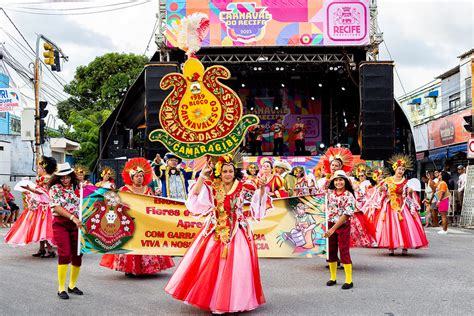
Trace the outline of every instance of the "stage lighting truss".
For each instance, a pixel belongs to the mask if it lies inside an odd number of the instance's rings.
[[[280,54],[275,53],[271,54],[207,54],[199,56],[202,63],[207,64],[240,64],[244,63],[249,64],[259,64],[252,67],[263,67],[260,65],[269,64],[302,64],[329,63],[333,64],[342,63],[350,63],[355,64],[354,58],[354,54]]]

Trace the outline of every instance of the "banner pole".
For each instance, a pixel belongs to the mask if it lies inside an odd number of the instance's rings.
[[[80,191],[80,199],[79,214],[78,214],[80,222],[82,223],[82,217],[83,199],[83,189],[81,186]],[[77,251],[77,255],[80,256],[81,242],[83,238],[82,237],[82,232],[80,228],[78,228],[78,234]]]
[[[326,233],[328,230],[328,197],[328,193],[326,193],[325,200],[325,217]],[[329,238],[326,238],[326,259],[329,260]]]

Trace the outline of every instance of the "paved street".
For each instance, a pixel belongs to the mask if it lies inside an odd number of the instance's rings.
[[[260,259],[263,286],[268,304],[251,313],[262,315],[446,315],[472,314],[474,307],[474,273],[472,262],[474,258],[474,230],[452,229],[448,236],[438,235],[433,227],[426,231],[431,244],[429,249],[410,251],[407,257],[397,256],[389,257],[384,249],[356,249],[352,251],[354,266],[353,276],[355,287],[348,291],[342,291],[339,286],[330,288],[325,286],[329,273],[322,258],[304,259]],[[56,295],[56,259],[38,259],[30,256],[37,250],[36,245],[20,248],[12,248],[1,242],[0,247],[1,302],[0,315],[50,314],[65,315],[102,315],[107,314],[172,315],[185,314],[202,315],[207,314],[172,299],[162,291],[172,271],[155,276],[130,279],[123,274],[99,267],[100,256],[90,255],[85,257],[78,285],[86,294],[82,297],[74,296],[68,301],[60,301]],[[338,270],[339,283],[343,283],[343,270]],[[2,240],[7,230],[0,229]]]

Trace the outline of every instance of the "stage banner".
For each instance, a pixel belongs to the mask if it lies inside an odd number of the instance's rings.
[[[210,22],[209,34],[203,40],[202,47],[209,47],[268,46],[361,46],[369,44],[369,0],[299,0],[295,1],[281,0],[242,0],[238,1],[206,0],[173,0],[166,3],[166,20],[168,27],[166,33],[168,47],[178,47],[179,35],[173,32],[173,25],[185,17],[197,12],[205,13],[209,16]]]
[[[200,231],[204,224],[205,218],[193,217],[185,207],[184,202],[180,201],[109,190],[92,186],[87,186],[82,190],[81,209],[81,219],[83,224],[79,246],[81,253],[111,253],[134,254],[148,254],[182,256]],[[253,224],[255,241],[260,257],[308,257],[325,254],[325,240],[322,236],[325,230],[324,195],[274,200],[274,209],[261,221]]]
[[[434,149],[460,143],[467,142],[470,137],[470,133],[464,129],[464,121],[463,116],[470,115],[471,113],[471,109],[467,109],[448,116],[443,117],[428,123],[428,139],[429,149]]]

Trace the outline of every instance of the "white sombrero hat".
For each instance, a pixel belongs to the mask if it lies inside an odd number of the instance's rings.
[[[74,170],[75,169],[71,168],[70,164],[66,162],[67,163],[62,163],[58,164],[57,169],[57,170],[54,174],[58,176],[63,176],[68,175],[74,172]]]

